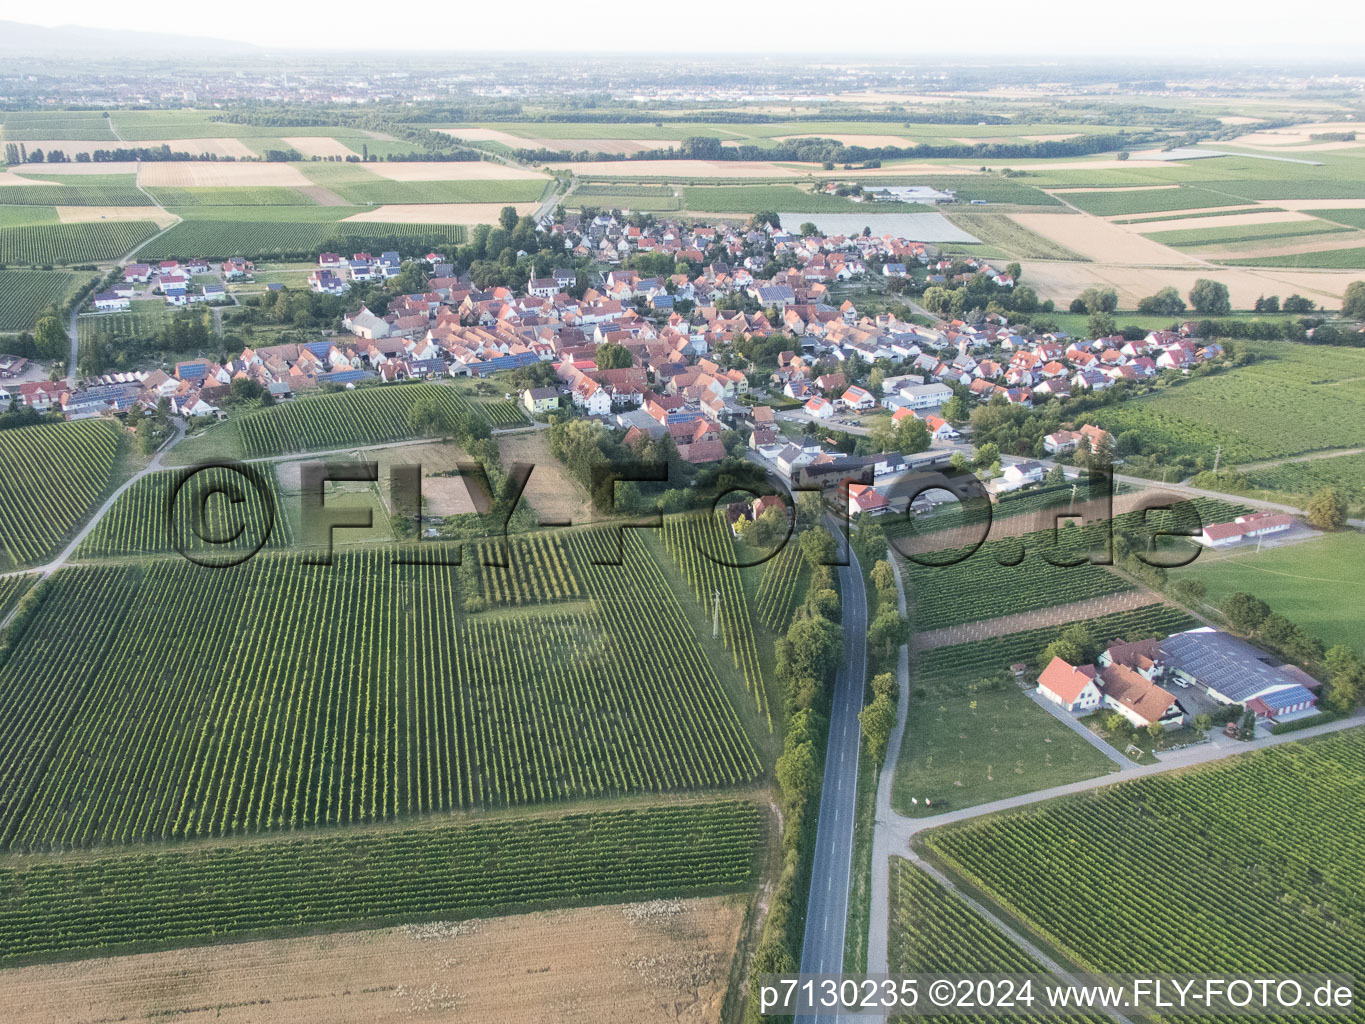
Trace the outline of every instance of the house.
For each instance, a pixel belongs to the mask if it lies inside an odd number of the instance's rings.
[[[840,399],[847,408],[858,410],[865,410],[874,408],[877,404],[875,396],[865,389],[854,384],[846,389],[841,396]]]
[[[112,291],[98,293],[94,298],[95,309],[100,312],[123,311],[129,310],[131,303],[128,297],[121,296]]]
[[[1294,524],[1294,519],[1290,514],[1263,511],[1239,516],[1230,522],[1208,524],[1195,539],[1197,543],[1210,548],[1222,548],[1237,545],[1246,540],[1257,539],[1289,530]]]
[[[888,511],[889,503],[886,497],[869,484],[852,482],[847,483],[847,501],[848,516],[852,518],[863,513],[878,514]]]
[[[820,396],[814,396],[807,401],[803,407],[810,416],[816,419],[828,419],[834,415],[835,409],[833,404]]]
[[[941,406],[953,397],[954,392],[951,387],[941,383],[930,383],[919,385],[911,385],[901,389],[900,396],[905,403],[904,407],[914,410],[936,408]]]
[[[721,461],[726,455],[724,444],[718,440],[709,440],[688,444],[678,445],[678,451],[683,459],[693,465],[698,465]]]
[[[1059,657],[1054,657],[1038,678],[1038,693],[1069,712],[1082,712],[1096,709],[1100,705],[1102,697],[1096,680],[1098,673],[1092,666],[1075,667]]]
[[[140,283],[145,283],[150,280],[152,273],[152,268],[146,264],[137,263],[126,266],[123,271],[123,277],[125,281]]]
[[[960,438],[960,433],[944,419],[936,415],[926,414],[923,418],[929,430],[932,439],[942,441]]]
[[[1032,460],[1009,465],[1004,471],[1003,478],[1010,489],[1016,489],[1027,485],[1041,482],[1045,474],[1045,467],[1039,462]]]
[[[557,390],[552,387],[525,388],[521,393],[521,403],[526,410],[533,415],[543,414],[556,410],[559,405],[559,398]]]
[[[1079,433],[1067,430],[1062,430],[1044,436],[1044,449],[1049,454],[1066,454],[1076,451],[1082,438]]]
[[[1247,705],[1256,698],[1275,698],[1261,701],[1267,713],[1274,712],[1274,717],[1316,713],[1316,680],[1292,665],[1276,663],[1276,659],[1248,642],[1227,632],[1203,627],[1169,636],[1158,645],[1161,660],[1168,668],[1174,681],[1180,685],[1196,687],[1220,703]]]
[[[311,272],[309,276],[309,285],[312,291],[320,294],[339,295],[344,294],[349,291],[351,285],[330,270],[320,269]]]

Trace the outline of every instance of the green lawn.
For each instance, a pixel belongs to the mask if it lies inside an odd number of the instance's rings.
[[[1365,631],[1361,628],[1360,609],[1365,606],[1365,537],[1353,532],[1344,532],[1297,544],[1255,551],[1254,546],[1222,552],[1205,551],[1190,566],[1173,572],[1201,580],[1208,587],[1207,603],[1218,606],[1227,595],[1238,591],[1254,594],[1266,602],[1270,608],[1322,640],[1325,645],[1348,643],[1365,656]]]

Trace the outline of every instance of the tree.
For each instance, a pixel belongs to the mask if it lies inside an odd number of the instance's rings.
[[[1292,294],[1283,301],[1282,308],[1283,312],[1290,314],[1306,314],[1314,311],[1317,306],[1314,302],[1297,294]]]
[[[1263,296],[1258,298],[1255,302],[1253,308],[1255,313],[1276,313],[1280,312],[1280,301],[1278,296],[1273,295],[1268,297]]]
[[[34,335],[34,346],[39,358],[47,360],[64,360],[69,357],[70,340],[58,317],[50,315],[37,320]]]
[[[1092,314],[1100,312],[1109,313],[1116,311],[1118,304],[1118,293],[1114,288],[1091,287],[1084,290],[1077,300],[1082,308],[1077,310],[1073,307],[1073,312],[1084,312]]]
[[[781,228],[780,218],[778,213],[773,211],[759,211],[753,215],[750,222],[753,226],[760,227],[767,226],[777,229]]]
[[[1343,316],[1359,320],[1365,320],[1365,281],[1357,281],[1348,284],[1344,294],[1341,312]]]
[[[506,231],[511,232],[516,228],[519,217],[515,207],[509,205],[501,208],[499,215],[499,224]]]
[[[816,759],[813,745],[807,741],[791,747],[778,757],[775,767],[775,774],[787,806],[794,806],[804,802],[813,793],[817,782]]]
[[[809,237],[819,235],[819,230],[817,225],[812,222],[803,222],[799,228],[799,232],[802,237]]]
[[[1012,278],[1017,286],[1022,276],[1022,265],[1018,262],[1009,262],[1006,266],[1005,271],[1006,275]]]
[[[1257,629],[1270,613],[1268,605],[1263,601],[1245,592],[1235,592],[1223,601],[1222,610],[1232,628],[1238,632],[1250,634]]]
[[[420,436],[445,436],[452,432],[451,420],[444,406],[440,404],[432,393],[424,393],[414,401],[408,412],[408,423],[412,434]]]
[[[878,696],[859,713],[860,724],[874,763],[880,765],[886,753],[890,737],[896,723],[896,711],[890,700],[884,696]]]
[[[1347,516],[1347,502],[1342,492],[1335,487],[1328,486],[1319,489],[1312,495],[1307,505],[1306,514],[1309,523],[1317,529],[1332,531],[1340,529],[1345,525]]]
[[[1139,300],[1137,312],[1144,315],[1177,316],[1184,313],[1187,307],[1174,286],[1165,286],[1154,294]]]
[[[1097,311],[1089,315],[1087,323],[1087,332],[1089,338],[1099,338],[1110,337],[1116,333],[1117,327],[1114,317],[1107,312]]]
[[[1095,653],[1096,644],[1090,631],[1081,623],[1073,623],[1061,632],[1058,637],[1046,646],[1040,656],[1038,666],[1040,671],[1057,656],[1074,666],[1085,664],[1091,661]]]
[[[974,468],[981,469],[988,468],[999,460],[1000,452],[998,445],[988,442],[977,446],[972,464]]]
[[[942,409],[943,418],[953,425],[959,425],[967,422],[970,414],[965,400],[959,395],[955,394],[944,405]]]
[[[1194,716],[1192,720],[1192,724],[1195,729],[1201,732],[1207,732],[1212,726],[1212,719],[1210,715],[1206,713],[1201,713]]]
[[[1175,590],[1178,596],[1187,604],[1200,604],[1207,594],[1207,587],[1203,581],[1189,577],[1183,577],[1175,583]]]
[[[1201,278],[1195,282],[1189,293],[1189,301],[1195,312],[1205,316],[1226,315],[1232,313],[1228,287],[1222,282]]]
[[[633,358],[630,352],[623,345],[613,342],[609,342],[598,346],[595,356],[595,361],[599,369],[612,369],[629,368],[633,362]]]

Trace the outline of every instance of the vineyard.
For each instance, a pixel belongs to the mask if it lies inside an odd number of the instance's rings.
[[[368,183],[341,183],[331,186],[333,191],[355,205],[414,204],[505,203],[536,202],[545,190],[545,181],[529,180],[394,181],[384,180]]]
[[[384,820],[415,813],[728,786],[751,782],[761,767],[733,708],[668,585],[636,536],[625,538],[625,566],[592,566],[616,535],[577,534],[567,548],[582,587],[594,600],[530,615],[462,616],[458,570],[434,564],[395,565],[393,548],[337,555],[332,566],[305,566],[294,556],[262,554],[226,573],[174,558],[139,564],[66,568],[47,581],[21,640],[0,671],[0,845],[12,850],[41,850],[269,831],[304,826]]]
[[[997,636],[969,643],[940,647],[922,651],[916,655],[915,682],[935,693],[942,691],[961,691],[964,684],[993,675],[1020,661],[1032,665],[1042,650],[1067,627],[1058,625]],[[1152,637],[1163,637],[1198,626],[1197,621],[1179,609],[1160,602],[1080,622],[1099,643],[1117,640],[1130,641]]]
[[[0,270],[0,331],[23,331],[32,329],[39,315],[50,306],[61,305],[75,280],[70,273],[55,271]]]
[[[353,927],[407,921],[464,919],[532,909],[734,891],[752,884],[764,828],[753,804],[730,801],[446,826],[88,859],[41,858],[0,868],[0,963],[65,955],[161,948],[222,940],[225,936]]]
[[[160,228],[152,221],[106,221],[98,222],[0,227],[0,263],[11,265],[35,265],[96,263],[116,260],[157,233]]]
[[[222,259],[236,255],[257,258],[276,256],[311,256],[332,246],[342,251],[353,251],[351,247],[375,250],[394,247],[407,250],[426,251],[418,243],[455,245],[465,241],[466,233],[464,226],[413,224],[316,222],[266,219],[268,211],[263,209],[258,220],[222,219],[190,219],[176,225],[138,255],[156,260],[200,256],[209,259]]]
[[[174,208],[204,206],[315,206],[315,201],[295,188],[271,186],[246,186],[230,188],[178,187],[154,187],[146,190],[162,206]]]
[[[269,548],[287,547],[294,537],[273,470],[254,471],[250,481],[239,473],[220,467],[208,467],[187,476],[189,471],[167,471],[144,475],[118,497],[77,549],[75,557],[82,558],[160,554],[176,551],[200,558],[233,556],[252,551],[264,535]],[[221,541],[236,537],[230,544]]]
[[[514,401],[498,399],[481,399],[474,403],[479,411],[495,426],[514,426],[526,424],[526,416],[522,406]]]
[[[110,485],[119,448],[119,433],[105,420],[81,420],[65,423],[42,424],[0,431],[0,545],[7,560],[13,565],[37,562],[53,554],[65,538],[91,510]]]
[[[36,574],[15,574],[11,575],[0,576],[0,622],[6,617],[14,606],[36,580]]]
[[[1137,965],[1150,971],[1280,974],[1320,972],[1360,976],[1365,970],[1365,856],[1359,841],[1359,822],[1365,811],[1365,734],[1357,729],[1304,742],[1287,744],[1211,765],[1112,786],[1089,794],[1051,801],[1031,811],[992,816],[928,832],[927,848],[1088,971],[1126,971]]]
[[[132,183],[132,176],[127,176],[128,185],[101,184],[65,185],[0,186],[0,205],[79,206],[112,206],[125,207],[154,205],[151,199]]]
[[[924,631],[958,623],[976,621],[1129,590],[1133,585],[1098,564],[1056,565],[1042,556],[1045,550],[1057,562],[1083,557],[1088,548],[1081,529],[1062,530],[1060,543],[1054,548],[1050,530],[986,543],[969,556],[958,560],[966,549],[935,551],[921,557],[939,564],[923,565],[907,560],[901,564],[913,592],[916,630]]]
[[[129,310],[112,313],[84,313],[79,316],[77,326],[79,342],[83,349],[92,344],[107,342],[115,344],[127,340],[139,340],[156,336],[170,319],[174,310],[159,299],[139,299],[131,301]]]
[[[414,403],[423,396],[432,395],[452,420],[481,416],[483,407],[471,402],[458,388],[422,383],[369,388],[293,401],[251,413],[236,421],[245,452],[250,457],[271,455],[294,451],[383,443],[413,436],[408,414]]]
[[[557,535],[539,531],[524,537],[513,537],[507,542],[506,567],[485,564],[495,560],[497,544],[483,544],[477,552],[471,550],[465,557],[478,563],[478,590],[489,602],[511,604],[540,603],[582,597],[582,589],[562,543]]]
[[[749,604],[740,570],[712,560],[731,563],[738,562],[740,558],[728,529],[717,514],[668,515],[664,520],[663,541],[701,605],[710,613],[714,605],[716,592],[720,593],[720,626],[725,648],[730,651],[736,668],[742,671],[746,688],[753,696],[761,713],[767,716],[771,726],[771,714],[757,653],[757,645],[749,612]]]
[[[889,909],[888,964],[891,974],[1041,974],[1045,968],[1007,939],[1004,935],[972,909],[907,860],[897,857],[891,862]],[[933,1019],[958,1024],[983,1021],[989,1017],[961,1014],[935,1015]],[[1034,1016],[1012,1012],[1011,1020],[1027,1022],[1048,1019],[1045,1015]],[[1077,1015],[1068,1019],[1084,1022],[1101,1020]],[[908,1021],[922,1018],[900,1017],[891,1020]]]
[[[763,624],[775,633],[785,632],[790,623],[797,603],[799,579],[802,567],[802,554],[793,536],[775,555],[764,563],[762,575],[756,596],[756,613]]]

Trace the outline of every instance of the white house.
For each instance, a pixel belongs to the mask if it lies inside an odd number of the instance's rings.
[[[1100,705],[1102,697],[1096,678],[1099,673],[1091,666],[1073,666],[1060,657],[1054,657],[1038,678],[1038,693],[1070,712],[1082,712],[1096,709]]]
[[[847,408],[858,410],[865,410],[874,408],[877,404],[875,396],[865,389],[856,385],[847,388],[842,395],[841,400]]]
[[[97,294],[94,299],[95,309],[100,312],[123,311],[130,309],[130,299],[111,291]]]
[[[816,419],[827,419],[833,417],[835,409],[832,403],[820,396],[814,396],[805,403],[804,409],[810,416]]]
[[[1042,481],[1045,473],[1045,467],[1040,463],[1033,460],[1010,465],[1004,470],[1003,477],[1004,481],[1013,489]]]

